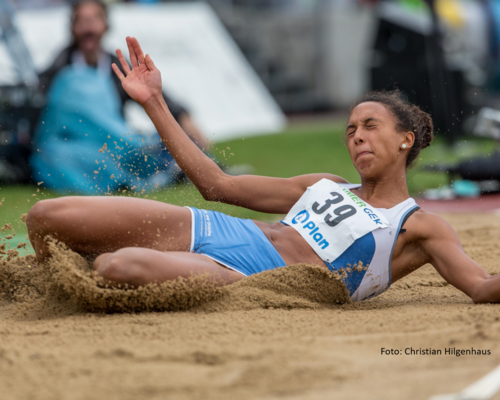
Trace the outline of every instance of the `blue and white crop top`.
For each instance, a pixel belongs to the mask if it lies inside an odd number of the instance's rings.
[[[343,184],[323,179],[307,189],[282,222],[294,228],[307,242],[332,271],[343,270],[344,281],[350,294],[351,300],[355,302],[374,297],[386,291],[391,286],[391,262],[393,250],[402,226],[409,216],[419,208],[414,199],[410,198],[389,209],[371,207],[349,190],[362,186],[358,184]]]

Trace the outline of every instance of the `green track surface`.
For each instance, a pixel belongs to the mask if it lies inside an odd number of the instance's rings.
[[[220,163],[225,165],[250,164],[255,168],[255,174],[280,177],[290,177],[298,175],[319,172],[327,172],[339,175],[351,182],[359,182],[359,177],[351,162],[344,140],[343,122],[337,123],[297,124],[278,134],[261,136],[235,140],[215,144],[213,150]],[[21,215],[26,212],[39,200],[58,197],[54,192],[45,189],[41,186],[0,186],[0,226],[10,222],[16,233],[16,237],[7,241],[12,249],[19,243],[27,241],[25,224],[20,220]],[[279,216],[259,213],[241,208],[217,203],[209,203],[204,200],[191,183],[187,183],[150,193],[148,198],[179,205],[185,205],[218,210],[234,216],[269,221],[276,220]],[[495,142],[487,140],[463,140],[451,147],[442,140],[437,139],[429,148],[421,152],[419,165],[449,162],[476,155],[488,155],[494,150]],[[421,167],[417,166],[408,172],[409,191],[416,197],[426,189],[447,184],[449,179],[445,173],[433,173],[422,171]],[[11,231],[0,232],[2,239]],[[133,197],[146,197],[137,193]]]

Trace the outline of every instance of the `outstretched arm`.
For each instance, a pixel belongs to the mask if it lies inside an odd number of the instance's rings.
[[[430,213],[426,213],[422,217],[420,221],[424,235],[424,239],[422,243],[423,250],[428,256],[431,263],[445,280],[469,296],[476,303],[496,303],[500,302],[500,274],[491,276],[480,266],[465,254],[461,244],[457,235],[453,229],[445,220],[438,216]]]
[[[144,56],[138,41],[134,38],[127,37],[127,43],[133,68],[129,67],[120,50],[116,51],[125,75],[113,63],[113,69],[119,78],[125,91],[136,101],[142,105],[155,126],[160,136],[179,166],[198,189],[205,199],[236,205],[263,212],[274,213],[287,213],[308,187],[323,178],[330,179],[339,182],[346,182],[343,179],[330,174],[319,174],[305,175],[292,178],[276,178],[246,175],[234,177],[226,174],[191,141],[170,113],[161,93],[161,75],[149,55]]]

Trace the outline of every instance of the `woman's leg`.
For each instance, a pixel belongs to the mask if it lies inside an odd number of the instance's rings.
[[[139,247],[165,251],[189,251],[191,240],[191,213],[189,209],[151,200],[122,197],[63,197],[56,199],[39,201],[29,211],[26,222],[30,239],[40,263],[50,256],[45,238],[49,235],[65,244],[74,251],[87,255],[98,255],[103,253],[114,252],[125,247]]]
[[[124,248],[112,253],[101,254],[94,262],[94,270],[108,283],[112,285],[121,284],[126,284],[134,287],[141,286],[156,282],[160,283],[169,280],[173,280],[179,277],[188,277],[199,274],[208,274],[211,281],[221,286],[232,283],[244,278],[244,275],[221,266],[217,263],[204,255],[181,252],[164,252],[142,248]]]

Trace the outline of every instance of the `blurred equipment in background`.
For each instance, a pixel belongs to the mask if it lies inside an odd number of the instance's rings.
[[[445,138],[450,148],[461,137],[472,135],[493,138],[500,142],[500,110],[500,96],[495,91],[495,82],[500,58],[494,54],[498,46],[500,27],[500,3],[495,0],[475,1],[447,0],[407,0],[393,1],[387,0],[379,3],[377,10],[379,20],[373,54],[371,70],[372,89],[379,90],[398,88],[413,102],[432,115],[436,134]],[[429,171],[446,173],[449,181],[447,186],[427,190],[425,194],[426,199],[444,200],[456,197],[476,197],[483,193],[494,193],[500,191],[500,152],[496,151],[491,154],[470,158],[452,165],[438,161],[422,168]],[[497,8],[498,14],[491,13]],[[488,104],[494,108],[485,108]]]
[[[20,33],[13,22],[14,12],[8,0],[0,0],[0,18],[1,38],[15,66],[15,70],[19,83],[15,85],[0,85],[0,182],[12,183],[17,182],[29,182],[31,176],[28,161],[31,150],[31,141],[33,130],[33,122],[37,117],[39,108],[43,101],[43,97],[37,92],[38,78],[33,62]]]
[[[487,156],[477,157],[465,160],[454,166],[446,168],[450,174],[458,175],[463,179],[481,182],[481,188],[483,192],[496,192],[500,191],[500,152],[496,149],[493,154]],[[500,111],[491,108],[484,107],[479,112],[475,120],[473,131],[474,135],[480,137],[486,137],[494,139],[500,144]]]
[[[221,20],[247,59],[282,109],[288,113],[297,113],[329,111],[333,109],[346,109],[369,88],[369,51],[371,44],[376,20],[373,8],[360,5],[357,1],[329,0],[206,0],[211,4]]]
[[[15,60],[17,68],[16,69],[20,79],[28,88],[36,88],[38,84],[38,77],[36,73],[33,61],[21,35],[14,24],[14,11],[10,4],[7,0],[0,0],[0,26],[2,30],[2,39],[5,43],[8,51],[13,60]]]
[[[473,131],[474,135],[481,137],[488,137],[497,140],[500,144],[500,110],[493,109],[488,107],[483,107],[479,112],[477,116],[475,121],[475,125]]]
[[[479,196],[482,193],[495,193],[500,192],[500,152],[496,150],[491,154],[467,159],[455,164],[448,164],[438,163],[435,165],[423,167],[425,170],[437,172],[446,172],[450,183],[448,187],[439,189],[431,189],[426,192],[426,198],[431,199],[448,199],[456,196],[469,197]],[[500,145],[500,111],[491,108],[483,107],[475,118],[472,132],[475,136],[495,139]]]
[[[432,115],[436,132],[446,137],[450,143],[463,134],[463,115],[470,113],[471,107],[467,100],[467,83],[462,66],[447,62],[443,49],[441,27],[433,5],[435,1],[431,0],[429,8],[422,4],[422,8],[410,11],[398,2],[382,2],[378,8],[379,23],[374,48],[371,72],[372,90],[387,90],[398,88],[408,96],[411,102],[417,104]]]

